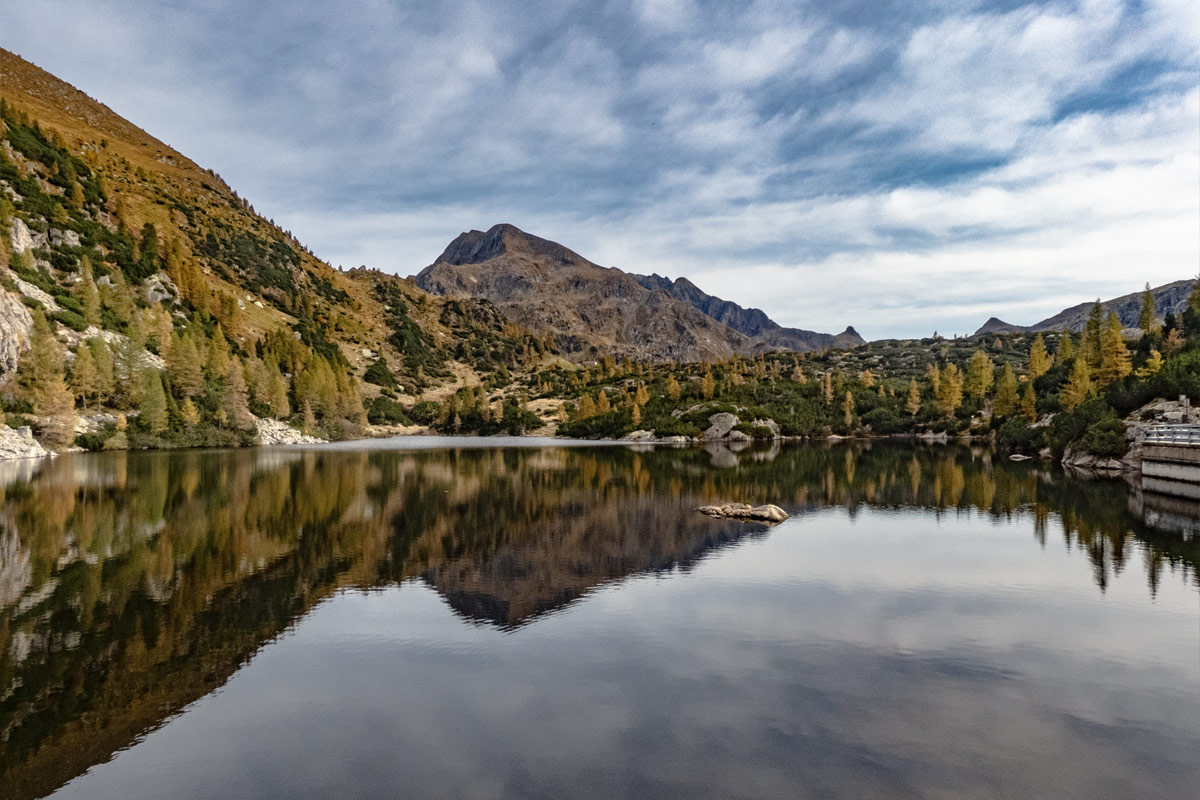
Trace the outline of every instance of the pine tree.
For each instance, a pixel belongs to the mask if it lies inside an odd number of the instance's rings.
[[[704,399],[712,399],[715,389],[715,380],[712,374],[711,370],[707,370],[701,380],[701,394]]]
[[[101,313],[101,302],[99,292],[93,278],[91,262],[87,255],[83,255],[80,261],[80,272],[81,280],[76,285],[73,293],[83,307],[83,315],[88,324],[94,326],[100,326],[102,320]]]
[[[1091,370],[1085,358],[1080,357],[1075,359],[1074,364],[1068,382],[1060,392],[1060,403],[1070,412],[1080,405],[1092,390]]]
[[[1100,386],[1105,386],[1130,374],[1132,367],[1131,357],[1123,338],[1121,325],[1116,314],[1110,312],[1108,324],[1102,334],[1101,355],[1101,364],[1097,374],[1097,379]]]
[[[1041,333],[1038,333],[1030,349],[1029,362],[1030,360],[1029,373],[1030,380],[1035,380],[1045,374],[1050,369],[1050,359]]]
[[[854,420],[855,408],[856,407],[854,397],[851,391],[846,390],[842,406],[844,423],[848,427],[852,426]]]
[[[977,350],[973,355],[968,366],[964,386],[966,393],[971,397],[980,401],[992,387],[994,380],[994,365],[990,358],[981,350]]]
[[[940,391],[941,377],[941,372],[937,364],[933,362],[927,369],[927,376],[931,385],[931,390],[935,399]]]
[[[910,415],[915,417],[919,413],[922,404],[919,387],[915,378],[912,378],[909,385],[906,409]]]
[[[1159,330],[1159,326],[1154,298],[1148,282],[1146,282],[1142,298],[1142,307],[1139,316],[1139,326],[1142,330],[1144,335],[1155,336]]]
[[[278,419],[284,419],[291,415],[291,410],[288,395],[288,387],[286,381],[273,359],[267,362],[268,380],[268,397],[267,404],[271,410],[272,416]]]
[[[86,410],[90,398],[94,398],[98,392],[99,380],[95,360],[89,347],[85,345],[80,345],[77,350],[75,359],[71,369],[71,386]]]
[[[1010,364],[1006,361],[1000,377],[997,383],[993,408],[993,412],[996,416],[1003,417],[1013,414],[1016,410],[1019,402],[1017,378]]]
[[[596,409],[598,414],[605,414],[611,411],[611,405],[609,400],[605,391],[601,390],[597,396]]]
[[[76,425],[78,419],[75,409],[74,397],[67,385],[61,371],[51,375],[42,389],[41,404],[34,410],[43,416],[41,430],[44,443],[55,449],[67,448],[74,442]]]
[[[148,368],[143,371],[144,388],[142,392],[141,413],[141,420],[148,430],[155,436],[165,432],[168,426],[168,414],[166,397],[163,387],[160,372],[156,369]]]
[[[215,328],[209,346],[206,367],[207,372],[212,376],[217,377],[227,375],[229,368],[229,346],[219,323]]]
[[[1036,396],[1032,382],[1026,382],[1021,394],[1019,408],[1019,412],[1021,416],[1031,423],[1036,422],[1037,418]]]
[[[874,376],[870,369],[865,369],[860,374],[860,381],[865,387],[870,388],[876,386],[876,381]]]
[[[635,427],[640,424],[642,417],[641,410],[638,404],[634,403],[631,409],[631,419],[632,423]]]

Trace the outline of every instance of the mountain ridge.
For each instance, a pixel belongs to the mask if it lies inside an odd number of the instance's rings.
[[[1084,302],[1066,308],[1054,315],[1028,326],[1013,324],[992,316],[971,336],[979,336],[998,333],[1079,332],[1083,330],[1094,302]],[[1160,319],[1171,313],[1178,317],[1185,309],[1196,279],[1183,279],[1151,288],[1157,314]],[[1104,313],[1115,312],[1124,328],[1137,328],[1142,305],[1143,292],[1138,291],[1100,302]]]
[[[562,245],[526,232],[509,223],[499,223],[486,231],[472,230],[458,234],[435,261],[410,279],[431,294],[453,297],[479,297],[491,301],[509,317],[540,334],[553,336],[569,359],[586,360],[606,355],[654,360],[712,360],[776,349],[804,352],[830,347],[854,347],[864,342],[852,327],[837,335],[783,328],[757,309],[747,309],[703,292],[684,277],[674,281],[657,275],[647,276],[597,264]]]

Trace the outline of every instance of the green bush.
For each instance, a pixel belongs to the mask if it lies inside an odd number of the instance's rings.
[[[105,442],[109,435],[106,431],[98,433],[83,433],[76,436],[74,443],[77,446],[89,451],[99,451],[104,449]]]
[[[393,387],[397,384],[395,376],[391,371],[382,357],[368,367],[364,374],[363,379],[365,382],[384,387]]]
[[[1080,445],[1088,452],[1098,456],[1113,458],[1122,458],[1129,448],[1125,436],[1125,425],[1114,414],[1089,426],[1080,441]]]
[[[53,314],[51,318],[69,327],[78,332],[82,332],[88,328],[88,322],[80,315],[68,309],[63,309]]]
[[[412,421],[406,413],[404,407],[399,403],[381,396],[375,398],[371,403],[368,410],[368,421],[373,424],[388,424],[411,425]]]
[[[1042,430],[1032,428],[1025,419],[1018,417],[1011,417],[1000,428],[997,435],[997,443],[1003,449],[1022,452],[1032,452],[1041,448],[1043,439]]]
[[[430,425],[436,420],[440,412],[440,404],[430,401],[419,401],[408,411],[408,415],[415,423],[423,425]]]

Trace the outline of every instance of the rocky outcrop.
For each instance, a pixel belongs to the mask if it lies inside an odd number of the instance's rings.
[[[258,435],[259,443],[263,445],[281,445],[325,443],[327,440],[309,436],[283,422],[272,419],[257,419],[255,424]]]
[[[702,506],[695,510],[712,517],[776,523],[786,520],[790,515],[778,506],[770,504],[753,507],[747,504],[739,503],[726,503],[726,504]]]
[[[1186,412],[1183,403],[1177,400],[1168,400],[1156,398],[1135,411],[1125,419],[1126,437],[1129,449],[1122,461],[1128,470],[1137,470],[1141,468],[1145,436],[1151,428],[1161,425],[1194,422],[1199,415],[1193,409],[1190,419],[1185,417]]]
[[[11,373],[17,369],[20,353],[29,346],[32,327],[32,317],[29,311],[21,301],[19,296],[4,290],[0,289],[0,375]]]
[[[742,424],[740,420],[735,414],[728,412],[717,412],[708,418],[709,426],[698,438],[702,441],[751,441],[756,437],[736,428]],[[755,419],[748,424],[752,428],[763,428],[770,432],[765,438],[776,439],[781,438],[779,425],[773,420],[767,419]]]
[[[7,460],[44,457],[55,455],[34,439],[30,428],[24,427],[15,430],[0,422],[0,460]]]
[[[1061,462],[1064,467],[1078,471],[1118,475],[1129,468],[1121,459],[1104,456],[1099,456],[1086,451],[1076,445],[1072,444],[1066,448]]]

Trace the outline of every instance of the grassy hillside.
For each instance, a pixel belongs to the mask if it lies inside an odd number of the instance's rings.
[[[405,421],[392,400],[413,399],[426,389],[477,382],[539,362],[549,345],[506,321],[483,300],[453,301],[432,297],[405,279],[370,270],[339,272],[313,255],[292,235],[261,215],[222,180],[85,95],[11,53],[0,50],[0,194],[0,275],[5,293],[29,310],[11,314],[31,349],[24,350],[20,374],[0,373],[0,391],[8,414],[32,417],[42,433],[59,446],[69,438],[48,419],[67,416],[62,382],[78,411],[116,413],[140,419],[127,434],[146,444],[240,441],[254,423],[243,411],[290,421],[329,436],[357,435],[368,420]],[[99,383],[74,369],[83,344],[100,367]],[[111,440],[120,425],[115,421],[97,434]]]

